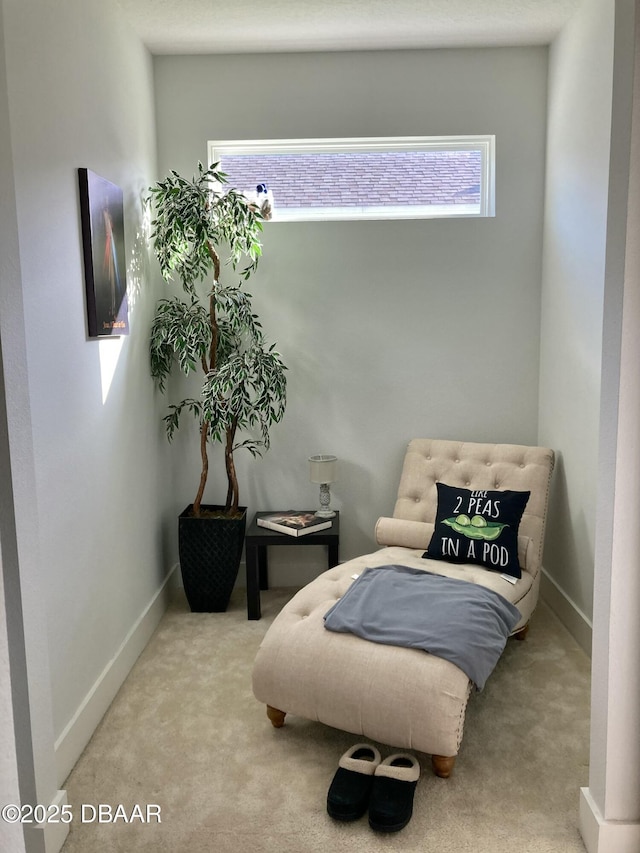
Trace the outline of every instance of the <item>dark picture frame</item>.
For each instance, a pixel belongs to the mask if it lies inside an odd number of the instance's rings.
[[[78,174],[84,262],[88,331],[89,337],[104,337],[129,334],[129,328],[125,252],[123,198],[122,190],[116,185],[85,168],[78,168]]]

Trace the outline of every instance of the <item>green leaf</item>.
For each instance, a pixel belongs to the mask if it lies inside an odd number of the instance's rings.
[[[286,404],[286,368],[274,344],[266,344],[259,318],[252,308],[252,296],[241,287],[257,269],[261,253],[262,218],[243,195],[228,185],[228,177],[216,162],[207,168],[198,162],[196,173],[189,181],[173,171],[149,189],[148,204],[152,206],[152,242],[162,276],[169,286],[179,286],[178,295],[159,301],[152,324],[149,345],[151,372],[163,392],[174,366],[186,374],[205,367],[200,399],[187,399],[169,408],[164,420],[170,440],[182,422],[182,413],[188,411],[206,426],[209,440],[221,443],[241,432],[248,434],[232,444],[234,449],[247,449],[254,457],[269,446],[271,426],[282,419]],[[240,282],[232,287],[220,282],[225,265],[240,274]],[[209,364],[210,350],[215,340],[214,360]]]

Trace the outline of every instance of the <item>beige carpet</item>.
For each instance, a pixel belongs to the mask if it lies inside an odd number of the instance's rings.
[[[253,658],[266,629],[292,590],[271,590],[263,594],[263,619],[247,622],[244,595],[235,596],[227,614],[191,614],[181,601],[172,605],[65,785],[76,816],[82,804],[123,804],[128,815],[135,805],[159,804],[162,823],[73,823],[63,853],[130,853],[136,851],[183,853],[302,853],[404,851],[411,853],[585,853],[577,831],[579,787],[588,783],[589,660],[546,606],[539,605],[526,642],[511,641],[484,691],[471,697],[463,743],[453,776],[445,781],[432,775],[428,756],[417,753],[423,772],[417,787],[412,821],[402,832],[385,836],[370,831],[366,818],[351,824],[336,823],[326,814],[326,794],[340,755],[359,738],[292,716],[283,729],[273,729],[251,691],[250,677]],[[380,745],[384,756],[393,750]]]

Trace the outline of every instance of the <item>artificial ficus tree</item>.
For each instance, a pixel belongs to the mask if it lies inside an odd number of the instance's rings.
[[[154,209],[152,240],[163,277],[168,283],[181,285],[182,292],[159,301],[152,325],[150,345],[151,373],[165,392],[167,379],[176,365],[186,375],[198,370],[203,374],[199,398],[187,398],[171,405],[164,419],[168,437],[171,441],[185,411],[198,418],[201,465],[200,479],[193,505],[193,515],[199,515],[209,470],[208,442],[223,444],[227,479],[226,513],[234,514],[238,512],[239,488],[233,453],[242,447],[256,456],[269,447],[270,427],[283,418],[286,402],[286,369],[274,345],[267,345],[258,316],[253,312],[251,296],[242,286],[256,269],[261,255],[262,215],[246,197],[228,186],[225,175],[215,163],[206,170],[199,162],[197,174],[189,181],[174,171],[149,189]],[[240,281],[222,285],[221,274],[225,266],[237,273]]]

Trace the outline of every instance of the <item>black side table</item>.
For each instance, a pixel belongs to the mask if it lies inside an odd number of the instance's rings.
[[[267,545],[298,546],[327,545],[328,569],[338,565],[339,559],[339,512],[332,520],[332,527],[296,537],[258,526],[257,520],[260,516],[272,514],[276,511],[257,512],[245,534],[247,602],[248,620],[256,620],[261,619],[260,590],[268,588],[268,572]]]

